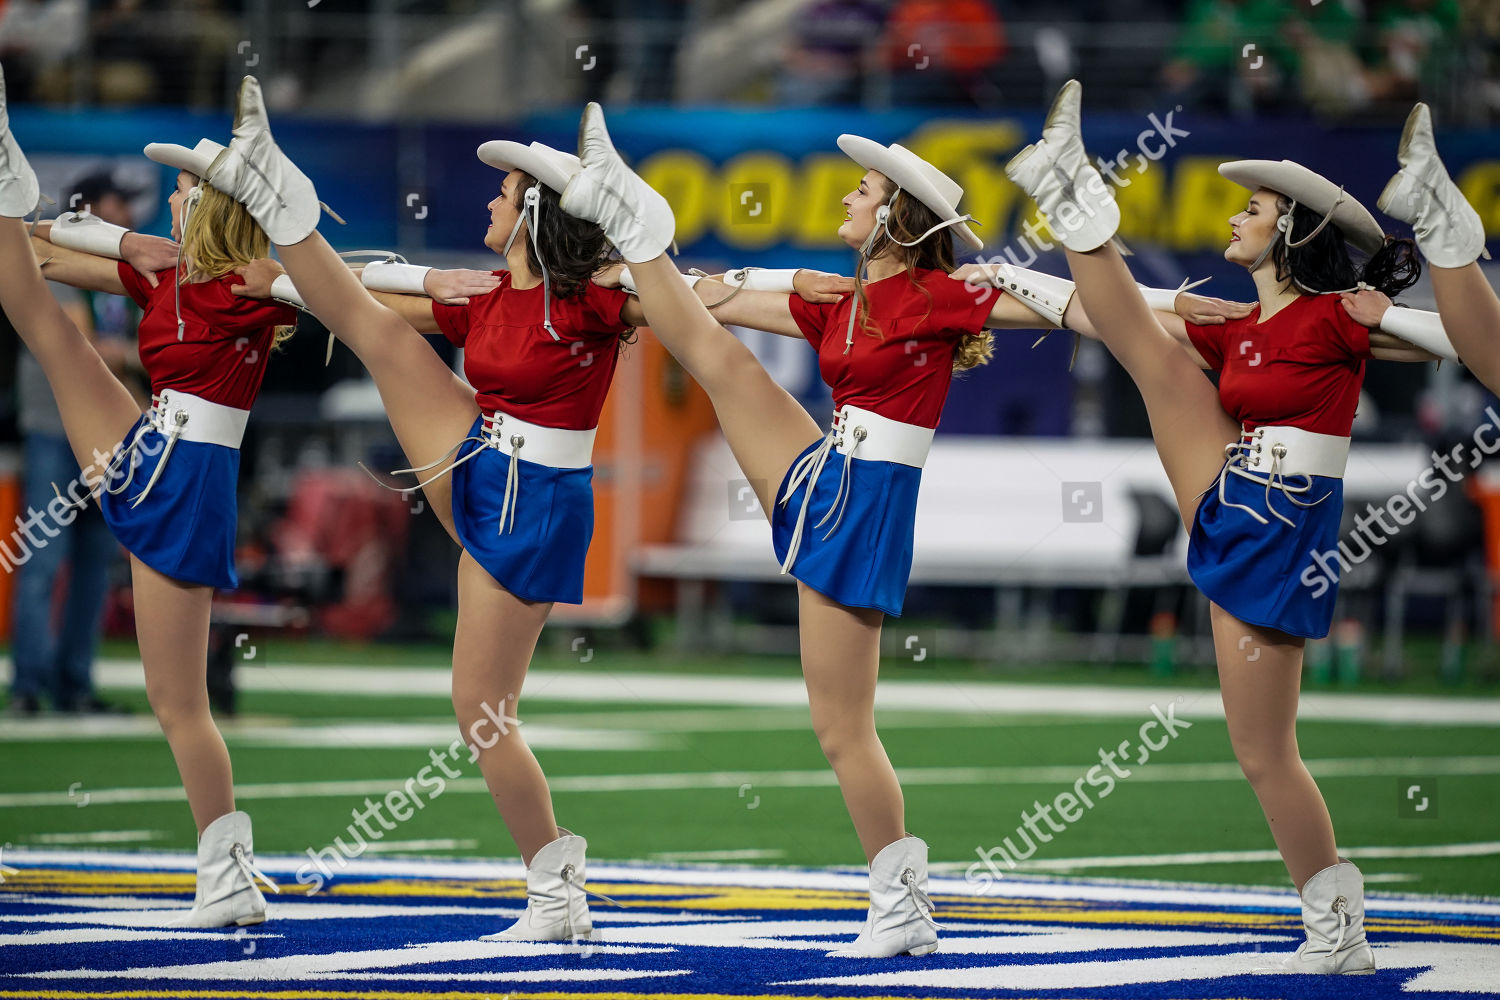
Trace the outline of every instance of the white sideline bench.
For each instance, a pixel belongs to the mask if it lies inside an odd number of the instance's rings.
[[[1135,556],[1142,505],[1131,494],[1154,496],[1174,511],[1169,485],[1152,442],[1142,439],[937,437],[924,472],[916,520],[911,584],[994,587],[1001,596],[996,613],[1002,623],[1019,618],[1021,590],[1074,588],[1110,591],[1190,583],[1185,567],[1186,535],[1179,528],[1161,555]],[[698,445],[675,543],[639,548],[632,563],[639,576],[680,580],[678,612],[681,641],[691,644],[699,633],[708,582],[794,582],[780,573],[771,548],[770,529],[721,434],[714,432]],[[1403,490],[1427,465],[1427,454],[1417,445],[1355,444],[1346,479],[1346,499],[1380,501]],[[1123,595],[1103,615],[1111,620],[1124,614]],[[1074,482],[1093,492],[1073,500]],[[1118,620],[1100,623],[1117,633]],[[1091,499],[1099,510],[1084,508]]]

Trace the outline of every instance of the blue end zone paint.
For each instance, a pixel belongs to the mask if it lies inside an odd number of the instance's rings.
[[[980,896],[959,878],[932,881],[944,943],[934,956],[879,961],[826,958],[823,951],[858,932],[865,906],[861,874],[777,869],[591,865],[590,884],[625,904],[619,909],[594,901],[596,939],[580,944],[488,943],[477,938],[505,927],[523,906],[520,867],[514,863],[361,859],[311,898],[289,876],[305,858],[260,858],[261,866],[288,883],[263,926],[227,931],[174,931],[154,925],[192,899],[191,860],[187,856],[7,851],[6,883],[0,886],[0,998],[168,989],[177,997],[227,990],[245,998],[284,990],[481,997],[554,992],[600,995],[1155,998],[1412,997],[1445,1000],[1500,994],[1500,903],[1377,896],[1367,920],[1380,971],[1360,978],[1287,977],[1252,971],[1297,947],[1301,927],[1291,892],[1187,889],[1034,878],[1001,880]]]

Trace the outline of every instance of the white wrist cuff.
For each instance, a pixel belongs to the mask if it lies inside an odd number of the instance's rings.
[[[271,294],[274,299],[291,304],[305,310],[307,306],[296,289],[289,275],[281,274],[274,279],[271,286]]]
[[[619,275],[620,289],[631,295],[639,295],[636,287],[629,266],[621,267]],[[701,275],[685,274],[680,275],[688,287],[692,289],[701,278]]]
[[[1386,309],[1381,319],[1379,328],[1386,332],[1433,354],[1456,362],[1460,360],[1445,330],[1438,314],[1427,311],[1393,306]]]
[[[726,272],[723,278],[724,283],[732,287],[741,287],[751,290],[760,290],[790,294],[796,291],[794,281],[798,269],[767,269],[748,267]]]
[[[1064,327],[1063,317],[1075,291],[1075,284],[1072,280],[1002,263],[999,267],[985,267],[985,284],[1003,290],[1057,328]]]
[[[49,233],[49,241],[58,246],[116,260],[122,259],[121,248],[124,237],[130,230],[106,222],[88,212],[78,212],[60,216],[54,222]]]
[[[1153,288],[1138,284],[1137,286],[1150,309],[1155,311],[1176,312],[1175,299],[1183,289]]]
[[[424,283],[426,275],[433,268],[390,261],[377,261],[364,265],[362,272],[362,282],[366,288],[375,291],[404,294],[427,295]]]

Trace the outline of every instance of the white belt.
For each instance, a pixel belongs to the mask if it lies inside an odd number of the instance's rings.
[[[831,517],[835,520],[822,539],[826,541],[839,527],[851,490],[852,461],[857,460],[888,462],[922,469],[931,446],[935,430],[886,418],[868,410],[846,404],[835,411],[831,429],[818,448],[802,457],[792,468],[780,504],[787,505],[795,489],[806,480],[807,486],[781,572],[788,573],[798,553],[813,492],[830,453],[835,450],[845,456],[838,491],[829,509],[815,527],[822,527]]]
[[[153,396],[153,405],[147,415],[154,428],[165,434],[171,434],[174,428],[178,429],[176,436],[183,440],[213,444],[238,449],[242,442],[250,411],[215,403],[197,396],[174,390],[165,389]]]
[[[1266,486],[1266,506],[1271,514],[1289,525],[1294,523],[1274,508],[1271,502],[1271,490],[1276,489],[1297,506],[1312,507],[1330,495],[1306,504],[1297,498],[1312,489],[1312,477],[1342,478],[1346,468],[1350,442],[1348,437],[1323,434],[1289,426],[1263,425],[1252,431],[1244,431],[1239,441],[1225,447],[1226,462],[1218,483],[1220,500],[1227,506],[1245,510],[1262,524],[1269,524],[1268,520],[1253,508],[1229,502],[1226,495],[1227,478],[1231,473]],[[1303,482],[1296,484],[1286,482],[1287,476],[1302,477]]]
[[[147,449],[145,438],[152,430],[161,433],[166,442],[156,466],[142,491],[130,501],[132,507],[139,506],[159,480],[177,440],[218,445],[233,449],[240,448],[250,411],[222,405],[178,390],[163,389],[160,393],[154,394],[152,406],[133,438],[115,453],[105,470],[100,488],[113,495],[118,495],[127,488],[141,462],[141,453]]]
[[[579,469],[592,465],[592,449],[598,429],[574,430],[537,425],[498,411],[485,415],[480,434],[464,438],[438,460],[423,466],[394,471],[392,475],[427,472],[443,463],[465,444],[472,442],[506,453],[510,459],[500,520],[500,534],[512,530],[518,503],[519,473],[516,462],[523,460],[547,467]],[[484,448],[477,448],[414,487],[399,492],[406,493],[425,487],[481,453]]]

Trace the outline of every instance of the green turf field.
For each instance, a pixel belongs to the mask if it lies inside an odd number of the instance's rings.
[[[523,715],[554,787],[558,821],[588,836],[596,859],[723,860],[812,865],[856,865],[862,862],[843,804],[800,705],[686,704],[638,699],[610,684],[611,672],[664,668],[688,677],[791,679],[797,671],[794,659],[710,657],[662,664],[657,657],[620,653],[580,666],[577,657],[543,656],[538,668],[597,671],[599,699],[549,700],[545,687],[527,697]],[[276,647],[269,689],[244,691],[239,718],[225,723],[242,802],[255,818],[257,854],[297,854],[344,837],[353,812],[414,776],[457,735],[442,687],[443,650],[360,650]],[[1500,896],[1500,847],[1463,857],[1430,856],[1442,848],[1500,841],[1500,727],[1303,720],[1301,749],[1323,788],[1344,848],[1351,850],[1376,889]],[[929,842],[934,863],[961,871],[1022,824],[1022,811],[1074,788],[1105,749],[1130,739],[1152,714],[1146,699],[1112,717],[1079,717],[1062,697],[1047,714],[894,708],[880,713],[883,739],[903,778],[909,828]],[[1138,767],[1030,859],[1046,871],[1112,877],[1281,886],[1286,875],[1276,860],[1175,857],[1215,852],[1266,852],[1274,848],[1254,796],[1237,773],[1222,720],[1200,719]],[[23,735],[13,719],[0,724],[0,844],[78,846],[97,833],[96,845],[119,849],[192,849],[192,827],[165,741],[151,730],[143,690],[123,687],[102,693],[143,715],[109,738],[86,738],[80,725],[53,717],[53,729]],[[448,765],[463,777],[381,839],[380,848],[412,854],[510,856],[513,849],[466,753]],[[432,683],[402,695],[333,694],[275,690],[275,678],[318,669],[290,662],[358,665],[373,677],[392,667],[430,664]],[[938,689],[952,681],[996,683],[971,665],[891,665],[894,679],[925,679]],[[1164,682],[1135,669],[1123,677],[1178,688],[1186,705],[1215,696],[1204,674]],[[1044,676],[1098,684],[1104,672],[1080,666]],[[163,789],[141,801],[113,801],[114,789]],[[1420,814],[1402,792],[1415,782],[1429,803]],[[1132,864],[1105,865],[1104,857],[1138,859]],[[1494,698],[1482,686],[1463,697]]]

